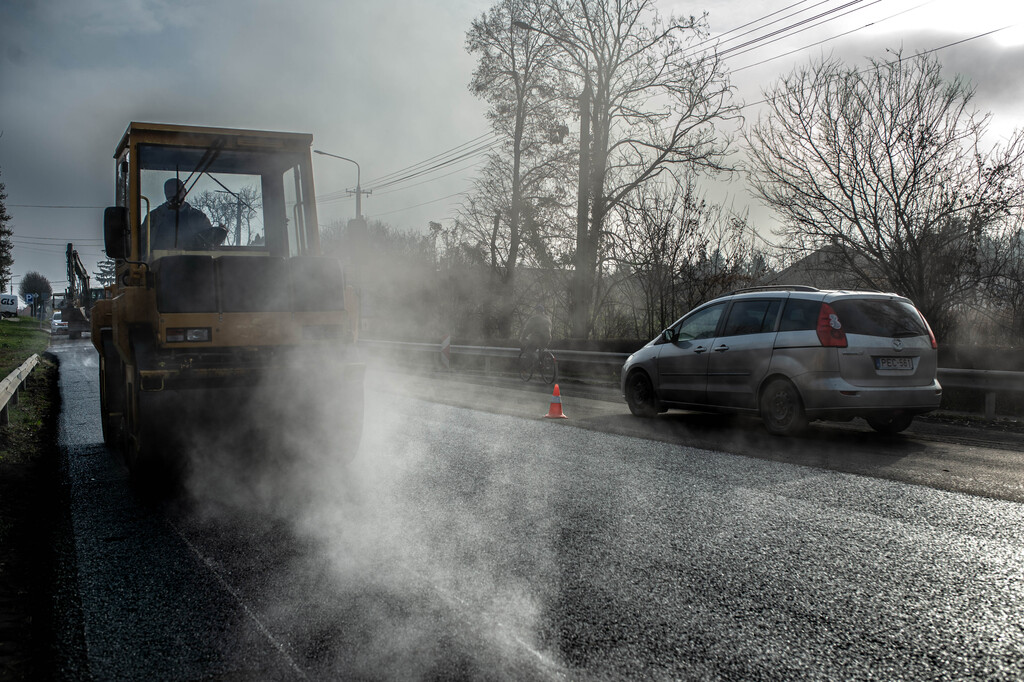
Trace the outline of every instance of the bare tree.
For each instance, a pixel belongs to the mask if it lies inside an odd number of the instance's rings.
[[[722,171],[729,142],[717,135],[713,124],[737,113],[730,103],[731,90],[719,59],[714,53],[694,49],[692,44],[708,35],[704,17],[662,21],[651,0],[540,0],[546,11],[536,23],[525,27],[552,37],[562,49],[561,67],[576,78],[580,117],[580,163],[572,302],[572,327],[574,337],[589,337],[594,324],[602,250],[608,248],[604,223],[616,207],[637,188],[676,164],[693,170]]]
[[[622,287],[626,292],[634,317],[635,336],[649,337],[666,327],[677,311],[679,275],[688,259],[694,237],[702,221],[700,215],[707,210],[706,203],[695,194],[695,184],[691,181],[667,187],[659,183],[641,187],[618,207],[620,229],[616,231],[611,249],[611,256],[623,278]],[[633,300],[629,290],[638,290],[641,300]]]
[[[752,282],[765,272],[767,257],[756,246],[755,237],[742,216],[735,215],[723,206],[710,203],[700,194],[695,178],[689,174],[670,183],[650,183],[640,188],[619,205],[611,255],[630,309],[635,317],[634,334],[643,337],[652,336],[697,304],[728,291]]]
[[[820,60],[787,76],[765,94],[770,112],[746,133],[753,169],[751,178],[756,194],[780,215],[788,242],[809,251],[829,246],[842,260],[842,265],[865,286],[906,294],[917,303],[940,336],[950,330],[953,308],[986,277],[994,276],[1001,266],[984,260],[983,237],[999,231],[1024,196],[1020,173],[1024,144],[1018,132],[1003,146],[982,149],[990,116],[980,116],[970,109],[974,91],[964,79],[944,80],[935,57],[904,58],[898,53],[892,61],[872,60],[870,69],[856,70],[835,59]]]
[[[223,226],[228,230],[229,236],[225,243],[241,247],[263,236],[259,225],[254,233],[252,222],[261,214],[262,204],[260,193],[255,186],[246,186],[236,192],[222,191],[206,191],[191,199],[194,207],[205,212],[213,224]]]
[[[467,50],[479,58],[470,85],[470,90],[490,104],[488,117],[501,142],[497,150],[489,155],[486,167],[478,178],[473,198],[463,207],[462,222],[479,236],[479,242],[489,254],[493,281],[491,291],[495,305],[497,334],[507,338],[511,333],[515,273],[523,254],[524,241],[533,241],[526,246],[543,249],[543,245],[537,238],[537,213],[546,191],[552,191],[551,180],[562,172],[564,167],[564,141],[569,131],[564,122],[566,115],[559,92],[565,81],[550,65],[558,47],[551,38],[540,33],[519,31],[514,25],[537,15],[538,5],[531,0],[501,0],[473,23],[467,34]]]
[[[996,262],[1004,266],[985,280],[984,285],[978,290],[976,305],[958,311],[958,330],[963,332],[957,340],[962,343],[982,340],[1018,347],[1024,337],[1024,216],[1017,214],[1014,227],[1008,230],[998,238],[988,241],[981,250],[988,255],[989,262]],[[991,330],[983,336],[977,332],[984,330],[987,325]]]

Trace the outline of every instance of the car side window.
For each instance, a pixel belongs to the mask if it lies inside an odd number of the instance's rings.
[[[678,330],[677,341],[685,341],[699,339],[713,338],[715,334],[720,319],[726,307],[725,302],[707,307],[682,320]]]
[[[812,330],[816,329],[819,311],[821,306],[821,301],[793,298],[789,298],[786,303],[779,329],[780,332],[791,331]]]
[[[734,302],[720,336],[733,336],[753,334],[773,331],[781,301],[777,299],[753,299]]]

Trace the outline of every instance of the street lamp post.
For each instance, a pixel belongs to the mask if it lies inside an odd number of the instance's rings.
[[[355,191],[356,197],[356,219],[362,219],[361,206],[361,196],[364,192],[361,188],[360,177],[361,179],[361,172],[360,165],[354,159],[318,150],[313,150],[314,153],[339,159],[351,162],[357,167],[357,183]],[[365,191],[366,195],[372,193],[371,191]]]

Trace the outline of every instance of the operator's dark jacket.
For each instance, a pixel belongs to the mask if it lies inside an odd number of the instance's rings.
[[[165,203],[159,206],[149,214],[153,250],[168,249],[198,249],[202,246],[197,237],[204,232],[212,229],[212,225],[205,213],[184,202],[177,211]],[[145,224],[143,224],[143,235],[145,235]],[[176,232],[177,226],[177,241],[175,244]]]

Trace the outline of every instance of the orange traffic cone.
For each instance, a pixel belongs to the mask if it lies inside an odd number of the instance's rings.
[[[546,418],[558,418],[567,419],[567,416],[563,414],[561,405],[560,390],[558,384],[555,384],[548,414],[543,417]]]

